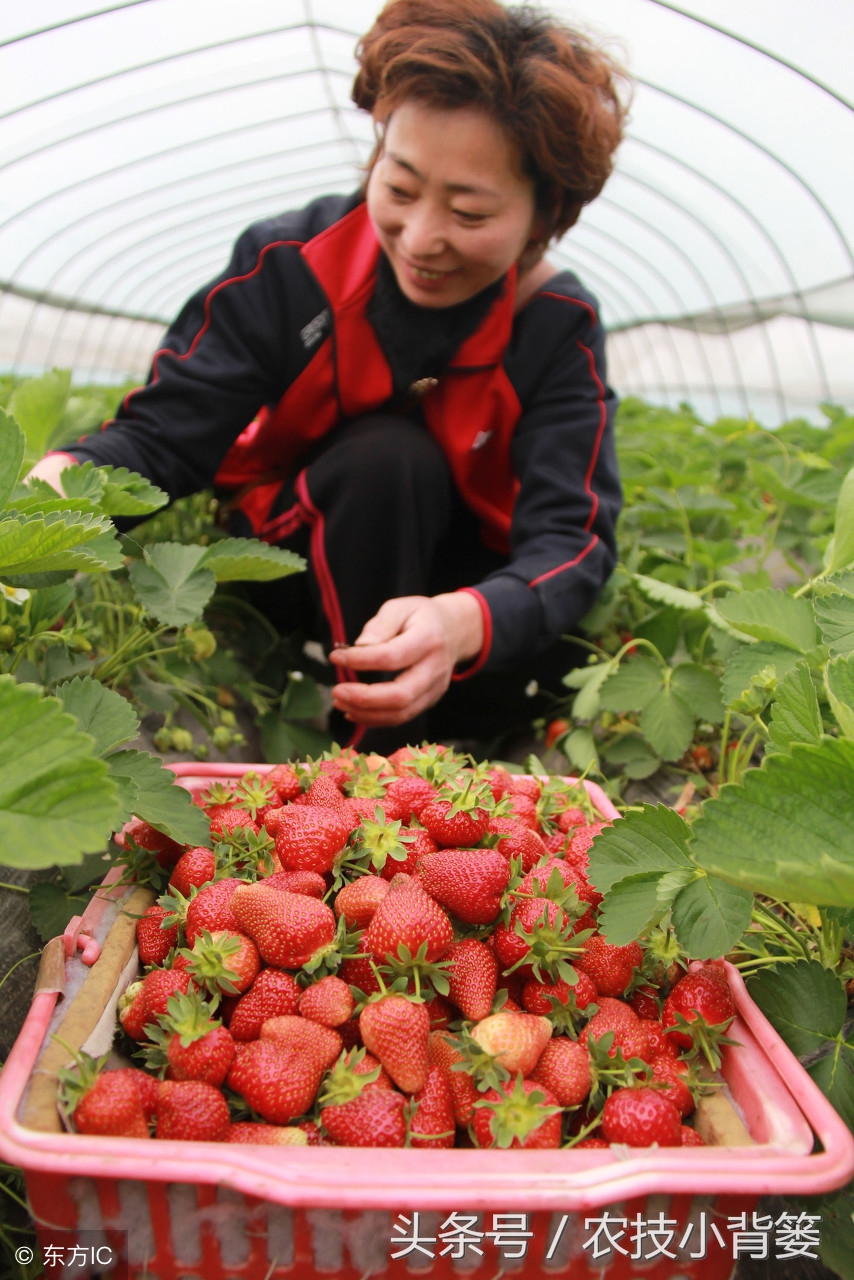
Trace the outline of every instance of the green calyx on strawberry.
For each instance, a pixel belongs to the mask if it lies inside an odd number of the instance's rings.
[[[492,1091],[493,1095],[482,1099],[474,1104],[475,1115],[472,1122],[473,1139],[480,1148],[496,1146],[503,1149],[525,1146],[531,1136],[551,1119],[561,1115],[563,1109],[549,1101],[553,1096],[546,1088],[524,1080],[520,1072],[516,1077],[512,1092],[500,1088]],[[542,1144],[551,1146],[559,1146],[560,1122],[551,1126],[555,1139]]]
[[[216,878],[221,878],[239,875],[241,879],[253,880],[269,876],[274,869],[273,853],[276,845],[269,832],[263,828],[259,831],[243,826],[224,833],[217,841],[214,848],[217,864]]]
[[[651,1065],[639,1057],[625,1057],[619,1045],[615,1046],[616,1031],[606,1031],[599,1039],[591,1037],[587,1043],[591,1075],[590,1103],[597,1111],[601,1110],[605,1100],[616,1089],[636,1086],[652,1079]]]
[[[557,904],[569,918],[578,919],[589,909],[589,903],[580,899],[577,886],[567,865],[553,860],[522,875],[519,863],[514,858],[512,874],[504,898],[505,919],[508,919],[514,905],[522,900],[542,898]]]
[[[431,998],[434,992],[444,996],[449,995],[450,987],[447,971],[448,960],[432,961],[427,960],[428,942],[423,942],[413,957],[408,947],[401,943],[396,956],[387,955],[385,963],[375,970],[378,975],[392,976],[394,988],[406,990],[411,982],[415,985],[414,999]]]
[[[179,953],[188,961],[187,970],[191,977],[199,986],[212,993],[240,994],[251,986],[260,968],[260,963],[257,949],[251,938],[224,930],[213,932],[203,930],[200,937],[196,938],[192,948],[182,948]]]
[[[329,975],[336,974],[344,960],[361,954],[362,930],[348,928],[346,920],[342,915],[337,921],[332,939],[326,944],[319,947],[299,968],[298,980],[303,986]]]
[[[402,824],[400,820],[389,820],[381,808],[377,806],[374,819],[365,819],[352,834],[348,843],[336,858],[333,867],[335,878],[333,888],[338,887],[348,879],[352,879],[352,872],[359,874],[383,871],[389,858],[397,862],[405,862],[408,856],[407,845],[412,842],[413,837],[407,834],[401,834]]]
[[[253,820],[257,819],[258,811],[278,804],[278,797],[273,786],[252,770],[242,777],[234,788],[232,801],[234,805],[245,810]]]
[[[446,1040],[460,1056],[452,1065],[450,1070],[462,1072],[473,1080],[479,1093],[498,1088],[511,1079],[511,1072],[499,1062],[497,1053],[491,1053],[474,1039],[469,1028],[464,1026],[457,1031],[453,1037],[445,1036]]]
[[[515,957],[503,972],[505,977],[522,968],[533,976],[541,979],[545,977],[552,981],[563,978],[572,985],[577,981],[577,973],[571,962],[583,953],[585,943],[593,931],[575,932],[575,922],[567,916],[562,909],[548,899],[534,899],[520,901],[514,909],[511,918],[512,926],[500,926],[496,931],[496,953],[503,963],[510,957]]]
[[[441,847],[470,847],[479,843],[487,832],[490,818],[496,807],[492,792],[487,784],[475,784],[474,777],[470,774],[462,786],[457,782],[448,784],[440,789],[436,800],[424,807],[421,814],[421,823]]]
[[[367,1086],[373,1084],[380,1078],[381,1066],[360,1073],[356,1069],[368,1053],[364,1048],[343,1051],[326,1076],[318,1094],[318,1104],[322,1107],[329,1105],[342,1105],[359,1097]]]
[[[358,762],[357,768],[344,785],[344,794],[354,798],[381,799],[385,796],[389,782],[394,775],[378,767],[373,770],[365,759],[361,758]]]

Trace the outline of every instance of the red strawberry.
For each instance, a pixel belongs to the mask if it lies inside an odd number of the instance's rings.
[[[665,1002],[662,1023],[675,1043],[683,1047],[691,1047],[695,1041],[715,1040],[724,1032],[735,1015],[735,1006],[728,986],[721,978],[715,966],[708,965],[687,974],[674,986]],[[684,1023],[695,1024],[692,1028],[685,1028]]]
[[[588,862],[588,852],[591,847],[596,836],[606,827],[612,824],[607,821],[593,823],[578,829],[573,833],[568,843],[566,856],[568,860],[577,862],[582,869],[586,870]]]
[[[509,806],[507,816],[515,818],[518,822],[534,831],[538,831],[539,825],[539,818],[535,800],[527,795],[517,793],[510,796],[508,802]]]
[[[91,1061],[80,1067],[80,1075],[75,1079],[66,1074],[61,1075],[69,1108],[73,1106],[72,1117],[75,1128],[79,1133],[106,1136],[150,1138],[142,1094],[135,1069],[98,1072],[98,1064]],[[129,1070],[134,1070],[134,1075],[128,1074]]]
[[[236,1041],[246,1041],[259,1038],[262,1024],[269,1019],[281,1015],[295,1014],[299,1008],[300,989],[294,977],[289,973],[275,969],[265,969],[260,972],[252,985],[237,1001],[229,1021],[229,1030]]]
[[[488,1016],[492,1008],[496,993],[498,969],[494,953],[483,942],[473,939],[466,939],[452,944],[446,955],[448,966],[446,973],[449,983],[449,997],[468,1020],[479,1021]]]
[[[406,1122],[403,1114],[406,1103],[404,1095],[388,1089],[366,1090],[348,1102],[323,1106],[320,1113],[322,1126],[334,1143],[338,1146],[403,1148],[406,1141]]]
[[[648,1062],[651,1058],[646,1023],[638,1018],[629,1006],[614,998],[603,997],[598,1000],[598,1011],[590,1020],[579,1036],[580,1041],[585,1044],[590,1040],[598,1040],[611,1031],[615,1035],[607,1054],[613,1058],[619,1049],[626,1060],[635,1057]]]
[[[327,1070],[338,1057],[343,1047],[340,1035],[332,1028],[296,1015],[280,1015],[264,1022],[261,1029],[261,1039],[274,1041],[297,1050],[301,1053],[311,1055],[320,1065],[322,1071]]]
[[[305,801],[307,805],[333,808],[340,813],[347,813],[347,808],[341,787],[337,785],[335,779],[327,773],[321,773],[314,779],[305,795]],[[342,777],[342,786],[348,775],[343,772]]]
[[[134,1040],[141,1041],[147,1038],[145,1028],[150,1020],[148,1014],[142,980],[129,985],[119,998],[117,1009],[118,1020],[124,1033]]]
[[[509,791],[512,796],[526,796],[536,803],[542,794],[542,784],[538,779],[530,775],[520,774],[510,774],[509,779]]]
[[[213,851],[203,847],[193,847],[182,854],[172,872],[169,882],[170,889],[175,889],[187,898],[193,887],[200,887],[213,879],[216,871],[216,861]]]
[[[231,1124],[224,1141],[228,1143],[242,1143],[281,1146],[309,1146],[309,1140],[305,1132],[295,1126],[281,1126],[256,1122],[236,1122]]]
[[[427,780],[416,775],[404,775],[391,780],[386,791],[386,799],[394,805],[394,817],[400,818],[409,824],[414,816],[419,822],[421,813],[425,807],[436,799],[436,790]]]
[[[576,827],[587,825],[587,817],[583,810],[577,807],[570,807],[565,809],[558,815],[557,822],[558,830],[562,833],[568,833]]]
[[[380,983],[371,965],[371,957],[358,956],[356,957],[345,957],[338,970],[338,975],[350,986],[367,995],[378,993],[381,989]]]
[[[423,808],[420,815],[420,821],[440,847],[470,847],[479,843],[488,830],[492,800],[491,793],[486,789],[489,807],[478,804],[478,798],[484,798],[483,787],[473,793],[471,779],[463,790],[455,790],[449,798],[437,798]]]
[[[313,871],[303,871],[283,870],[275,872],[264,880],[266,887],[283,890],[293,893],[300,893],[319,899],[323,898],[326,892],[327,886],[323,876]]]
[[[136,922],[136,936],[140,963],[145,966],[162,964],[171,949],[178,944],[178,927],[177,923],[163,929],[162,924],[168,914],[165,908],[158,903],[153,903]]]
[[[574,1144],[573,1150],[589,1149],[609,1150],[609,1143],[603,1139],[594,1136],[590,1136]]]
[[[513,908],[508,922],[499,922],[493,933],[496,956],[500,965],[506,970],[519,966],[519,973],[526,976],[535,975],[541,967],[548,973],[556,973],[561,962],[574,963],[581,947],[571,938],[576,928],[574,921],[553,901],[543,898],[533,898],[520,900]]]
[[[185,936],[187,945],[192,946],[196,938],[205,930],[212,932],[219,930],[235,930],[239,927],[231,906],[231,899],[234,893],[244,882],[236,878],[225,878],[204,886],[194,895],[186,910]]]
[[[244,1045],[235,1060],[227,1079],[227,1086],[236,1092],[265,1120],[274,1124],[285,1124],[305,1114],[312,1107],[323,1072],[319,1057],[311,1052],[303,1052],[291,1045],[284,1044],[272,1039],[260,1039]]]
[[[475,1080],[467,1070],[454,1070],[455,1065],[465,1061],[456,1038],[443,1031],[435,1031],[430,1033],[428,1040],[428,1062],[430,1067],[437,1066],[443,1071],[450,1090],[453,1108],[457,1125],[464,1128],[470,1124],[472,1118],[474,1104],[479,1096]]]
[[[706,1143],[697,1130],[688,1125],[683,1124],[680,1128],[681,1145],[684,1147],[705,1147]]]
[[[334,975],[327,975],[304,990],[300,998],[299,1012],[302,1017],[329,1027],[337,1027],[351,1019],[354,1008],[354,1000],[349,987],[341,978]]]
[[[503,1085],[498,1089],[489,1089],[474,1107],[473,1130],[476,1145],[481,1148],[548,1149],[560,1147],[561,1137],[561,1109],[554,1095],[540,1083],[523,1079],[519,1075],[513,1086]]]
[[[230,1122],[227,1102],[218,1089],[200,1080],[162,1080],[157,1091],[157,1127],[155,1136],[181,1142],[222,1142],[227,1134]]]
[[[661,1013],[658,1001],[658,994],[655,988],[645,985],[635,990],[628,1002],[640,1018],[656,1022],[660,1021]]]
[[[485,777],[491,792],[496,803],[511,791],[511,774],[501,766],[496,766],[486,772]]]
[[[218,1087],[226,1078],[235,1054],[234,1042],[230,1033],[218,1020],[211,1018],[209,1010],[198,996],[179,995],[170,999],[166,1016],[161,1019],[161,1025],[170,1038],[165,1046],[170,1078],[176,1080],[201,1080]]]
[[[585,974],[579,971],[577,984],[572,985],[560,977],[554,982],[532,978],[527,980],[522,990],[522,1004],[527,1012],[547,1017],[554,1021],[561,1012],[559,1006],[565,1006],[568,1014],[585,1009],[599,998],[592,980]],[[567,1019],[560,1017],[555,1025],[572,1026],[572,1018]]]
[[[521,859],[522,872],[527,872],[537,864],[548,852],[543,840],[537,832],[514,817],[507,815],[491,818],[489,832],[502,835],[495,849],[508,860],[512,858]]]
[[[241,885],[231,898],[232,906],[240,927],[254,939],[264,960],[275,967],[296,969],[308,962],[317,951],[330,945],[335,935],[335,917],[331,909],[324,903],[304,895],[269,889],[262,883]]]
[[[276,810],[277,820],[274,827],[270,826],[272,815],[266,815],[265,825],[274,837],[277,855],[284,870],[310,870],[323,874],[331,870],[336,856],[344,847],[353,827],[342,811],[312,804]]]
[[[649,1084],[660,1086],[660,1090],[675,1106],[683,1119],[695,1109],[694,1097],[691,1086],[692,1080],[691,1068],[687,1063],[669,1056],[653,1057],[652,1064],[652,1079]]]
[[[490,1015],[476,1024],[471,1034],[480,1047],[495,1058],[499,1066],[503,1067],[513,1075],[520,1073],[524,1076],[530,1075],[545,1047],[552,1038],[552,1027],[548,1019],[522,1012],[515,1012],[502,1009],[497,1013]]]
[[[425,1085],[412,1096],[416,1107],[415,1113],[410,1123],[410,1146],[414,1148],[431,1149],[453,1148],[455,1142],[456,1124],[450,1087],[440,1066],[429,1067]]]
[[[510,868],[508,861],[497,851],[446,848],[422,857],[418,865],[420,881],[427,892],[466,924],[490,924],[496,919],[501,909],[502,896],[509,882]]]
[[[283,805],[301,793],[301,781],[299,775],[291,765],[285,764],[280,764],[271,769],[265,776],[265,782],[273,787]]]
[[[212,841],[217,842],[225,839],[235,831],[243,827],[257,834],[260,830],[259,824],[254,821],[246,810],[235,805],[217,806],[217,811],[211,817],[210,828]]]
[[[591,1087],[590,1059],[585,1047],[577,1041],[572,1040],[563,1035],[549,1040],[529,1078],[546,1086],[563,1107],[578,1106],[589,1094]]]
[[[448,917],[439,905],[410,877],[401,874],[390,882],[388,894],[375,913],[362,938],[361,945],[363,950],[370,953],[378,963],[385,963],[388,958],[396,958],[401,945],[407,948],[413,958],[422,946],[426,947],[425,959],[430,964],[444,955],[453,940],[453,928]]]
[[[622,996],[631,981],[635,970],[643,963],[643,951],[637,941],[623,946],[610,945],[601,934],[595,934],[586,941],[583,952],[575,961],[575,967],[587,973],[592,979],[601,995],[611,997]]]
[[[365,875],[358,878],[342,888],[335,898],[334,909],[336,916],[345,918],[347,926],[351,928],[365,928],[371,921],[378,908],[389,892],[389,884],[387,880],[375,875]]]
[[[386,994],[366,1004],[359,1015],[360,1030],[365,1047],[378,1059],[401,1090],[407,1093],[414,1093],[423,1087],[428,1073],[427,1049],[430,1030],[429,1015],[424,1003],[416,1003],[401,995]]]
[[[192,949],[182,949],[181,956],[187,961],[186,970],[196,983],[213,993],[241,994],[250,987],[259,973],[260,965],[260,956],[254,941],[244,933],[237,930],[219,930],[212,932],[205,931],[194,940]]]
[[[163,867],[169,867],[175,864],[183,852],[183,846],[162,833],[145,821],[135,818],[124,829],[123,836],[130,839],[141,848],[156,854],[158,864]]]
[[[616,1089],[606,1100],[602,1114],[602,1134],[609,1143],[620,1143],[633,1147],[648,1147],[656,1144],[661,1147],[681,1146],[681,1119],[678,1110],[662,1093],[650,1087]]]

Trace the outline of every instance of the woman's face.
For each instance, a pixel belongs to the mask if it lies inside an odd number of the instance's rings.
[[[533,182],[521,172],[516,152],[497,122],[478,108],[439,110],[410,99],[394,110],[388,121],[381,151],[370,177],[367,192],[368,211],[403,294],[422,307],[443,308],[468,300],[505,274],[535,237],[535,203]]]

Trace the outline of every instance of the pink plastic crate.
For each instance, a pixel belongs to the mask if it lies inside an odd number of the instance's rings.
[[[750,1212],[761,1194],[817,1194],[844,1185],[854,1172],[852,1135],[749,997],[737,971],[726,966],[738,1013],[731,1034],[739,1045],[726,1050],[722,1074],[757,1146],[629,1151],[429,1151],[231,1146],[48,1134],[23,1128],[17,1117],[57,1002],[57,991],[39,991],[0,1079],[0,1156],[25,1170],[30,1206],[46,1243],[55,1229],[101,1231],[117,1245],[117,1232],[129,1231],[129,1274],[136,1280],[308,1280],[323,1276],[360,1280],[367,1276],[495,1279],[497,1273],[526,1280],[553,1275],[582,1280],[644,1276],[654,1280],[726,1280],[734,1266],[732,1253],[711,1239],[707,1257],[697,1258],[701,1227],[716,1224],[728,1245],[728,1220]],[[397,1215],[419,1213],[422,1236],[435,1237],[450,1214],[478,1215],[474,1230],[491,1231],[495,1213],[528,1214],[527,1256],[508,1261],[490,1238],[479,1241],[482,1255],[468,1251],[464,1260],[418,1253],[392,1261]],[[583,1246],[596,1229],[584,1223],[606,1212],[630,1223],[637,1217],[677,1224],[667,1257],[638,1261],[614,1251],[598,1260]],[[106,906],[96,900],[66,933],[66,954],[85,949]],[[175,769],[184,785],[197,792],[212,778],[237,777],[246,767],[185,765]],[[585,783],[603,817],[618,815],[600,789]],[[695,1230],[683,1250],[677,1246],[692,1222]],[[438,1255],[447,1242],[440,1241],[428,1248]]]

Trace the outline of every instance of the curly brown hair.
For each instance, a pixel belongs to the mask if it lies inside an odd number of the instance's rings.
[[[479,107],[496,119],[518,151],[523,171],[533,180],[544,242],[561,235],[576,222],[583,206],[597,197],[610,173],[627,111],[617,90],[628,81],[621,67],[588,37],[527,6],[506,7],[494,0],[389,0],[356,49],[360,69],[352,87],[352,100],[382,123],[403,100],[414,98],[437,109]]]

